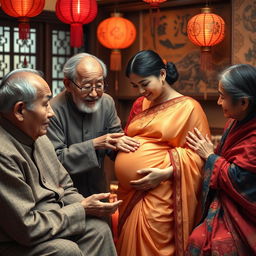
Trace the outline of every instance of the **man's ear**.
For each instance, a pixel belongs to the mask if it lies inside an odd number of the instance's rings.
[[[13,113],[17,120],[19,121],[23,121],[24,119],[24,111],[25,105],[23,101],[19,101],[17,102],[16,102],[13,108]]]
[[[66,90],[70,92],[72,88],[71,87],[71,81],[69,79],[65,78],[64,78],[63,82],[66,89]]]

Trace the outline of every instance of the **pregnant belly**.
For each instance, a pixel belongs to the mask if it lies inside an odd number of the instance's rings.
[[[119,152],[116,158],[115,163],[115,173],[120,185],[127,189],[131,189],[130,182],[131,180],[135,180],[139,179],[144,176],[137,174],[137,170],[141,169],[150,168],[166,168],[169,164],[169,160],[167,148],[159,145],[155,143],[140,142],[140,147],[134,152],[127,153],[123,152]]]

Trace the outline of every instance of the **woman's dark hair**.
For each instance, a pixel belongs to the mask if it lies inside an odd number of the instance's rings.
[[[250,103],[250,107],[253,108],[256,106],[256,69],[254,66],[247,64],[239,64],[229,67],[222,72],[220,76],[220,81],[225,92],[231,96],[234,104],[236,104],[240,98],[248,98]]]
[[[155,52],[151,50],[144,50],[139,52],[129,60],[126,70],[126,76],[129,77],[131,73],[133,73],[141,77],[145,77],[153,75],[154,76],[159,77],[161,69],[165,69],[166,71],[166,80],[169,85],[171,85],[178,80],[179,74],[177,70],[175,65],[171,62],[167,62],[167,64],[165,64],[162,58]]]

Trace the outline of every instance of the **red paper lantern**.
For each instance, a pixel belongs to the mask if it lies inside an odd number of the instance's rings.
[[[132,22],[127,19],[123,18],[120,13],[114,13],[111,17],[104,20],[100,23],[97,29],[97,36],[99,41],[103,46],[107,48],[112,49],[111,55],[110,68],[112,70],[117,71],[121,70],[121,55],[120,50],[129,47],[133,43],[136,37],[136,29]]]
[[[7,15],[18,18],[19,22],[19,38],[22,39],[28,39],[29,37],[30,26],[29,25],[29,18],[36,16],[41,13],[43,9],[45,4],[45,0],[1,0],[1,6],[3,10]]]
[[[201,14],[196,15],[191,18],[188,22],[187,28],[188,38],[196,45],[201,47],[201,68],[204,70],[211,68],[211,61],[209,60],[210,56],[211,47],[221,42],[224,38],[225,23],[223,19],[219,16],[211,12],[211,9],[207,7],[202,8]]]
[[[83,24],[87,24],[93,21],[97,14],[98,9],[96,0],[58,0],[56,3],[56,14],[59,19],[63,22],[71,25],[70,38],[70,45],[73,47],[81,47],[83,44]]]
[[[159,7],[159,3],[160,4],[167,1],[168,0],[142,0],[145,2],[150,4],[151,8],[153,7],[154,8],[158,8]]]

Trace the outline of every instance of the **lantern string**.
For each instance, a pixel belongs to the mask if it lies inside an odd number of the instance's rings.
[[[119,1],[115,1],[114,10],[115,13],[119,13]]]
[[[157,49],[156,43],[157,39],[157,28],[159,24],[160,20],[160,11],[159,7],[150,7],[150,13],[149,11],[150,17],[150,21],[151,33],[153,44],[154,49]]]

